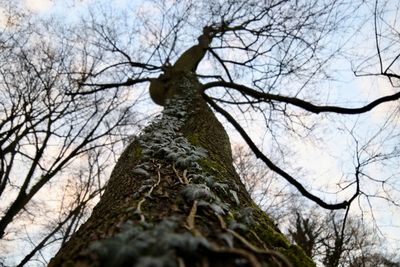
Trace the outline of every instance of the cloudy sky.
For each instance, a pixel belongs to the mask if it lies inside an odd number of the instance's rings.
[[[393,103],[377,108],[368,114],[345,119],[337,124],[341,129],[335,132],[325,132],[329,142],[315,142],[311,144],[306,140],[301,138],[291,140],[293,145],[292,149],[297,152],[290,164],[292,169],[301,168],[307,169],[311,178],[308,182],[314,186],[324,188],[328,191],[333,189],[327,186],[332,183],[332,177],[338,181],[343,178],[343,174],[352,175],[354,154],[355,143],[353,138],[346,134],[356,125],[361,127],[354,134],[365,140],[374,136],[375,132],[383,125],[383,121],[388,119],[388,115],[394,111],[398,102]],[[395,89],[385,80],[372,77],[356,78],[349,71],[349,66],[343,66],[344,62],[336,62],[337,69],[343,69],[338,75],[343,74],[338,82],[330,81],[322,85],[336,88],[336,93],[329,96],[330,103],[341,105],[341,99],[348,99],[343,103],[356,106],[360,105],[359,96],[363,96],[364,99],[372,100],[383,95],[393,93]],[[54,13],[73,17],[80,11],[84,10],[86,6],[92,2],[102,2],[91,0],[83,1],[41,0],[26,0],[21,2],[24,7],[38,16]],[[396,237],[400,235],[398,227],[385,227],[391,224],[400,226],[400,213],[392,208],[387,208],[384,202],[375,204],[377,208],[375,215],[387,237],[392,237],[393,244],[399,241]],[[263,128],[252,131],[254,139],[262,141]],[[4,10],[0,14],[0,24],[4,25],[7,20]],[[242,143],[241,138],[232,132],[233,143]],[[123,6],[130,1],[116,0],[111,4]],[[266,140],[264,145],[268,146],[270,140]],[[328,117],[326,123],[331,123]],[[348,190],[347,195],[353,193]],[[394,144],[392,140],[388,145]],[[361,47],[359,53],[363,53]],[[399,122],[394,121],[394,125]]]

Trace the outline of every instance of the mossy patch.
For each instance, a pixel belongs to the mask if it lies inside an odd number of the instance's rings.
[[[142,154],[142,148],[138,145],[135,146],[134,156],[135,160],[137,160],[141,158]]]
[[[278,228],[274,225],[273,221],[259,208],[255,208],[254,212],[256,224],[250,229],[255,232],[261,240],[267,244],[267,246],[279,252],[283,255],[295,266],[315,266],[315,264],[304,252],[301,248],[296,245],[290,244],[290,243],[284,234],[280,232]]]
[[[226,174],[226,170],[224,166],[225,165],[223,165],[217,161],[213,160],[208,157],[207,158],[203,158],[198,161],[198,162],[205,172],[216,176],[215,178],[217,179]]]
[[[291,245],[288,249],[280,248],[276,250],[281,253],[286,257],[287,257],[289,261],[294,265],[292,266],[310,267],[314,267],[316,266],[314,262],[309,258],[299,246],[295,245]]]
[[[198,133],[194,133],[192,134],[191,134],[187,136],[186,137],[189,142],[193,145],[195,146],[199,146],[200,144],[200,135]]]
[[[273,247],[279,247],[284,248],[286,249],[290,247],[290,243],[289,242],[284,235],[277,229],[275,227],[267,215],[263,214],[265,215],[259,216],[255,216],[255,219],[256,223],[253,227],[254,232],[258,235],[260,239],[264,241],[268,246]]]

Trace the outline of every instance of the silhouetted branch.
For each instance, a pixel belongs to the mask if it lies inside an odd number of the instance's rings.
[[[273,163],[270,159],[261,152],[243,128],[239,124],[230,114],[220,107],[206,95],[204,93],[203,96],[206,100],[215,110],[226,118],[234,127],[240,134],[249,146],[256,156],[256,157],[261,159],[270,169],[278,174],[287,180],[291,184],[304,196],[313,201],[319,205],[324,208],[333,210],[338,209],[345,209],[349,205],[349,201],[344,201],[339,203],[333,204],[328,203],[316,196],[312,194],[299,182],[293,177]],[[354,195],[355,197],[360,193],[357,191]]]
[[[68,95],[87,95],[99,92],[107,89],[123,87],[124,86],[130,86],[141,83],[150,81],[150,78],[144,78],[140,79],[128,79],[127,81],[120,83],[112,83],[98,84],[92,83],[94,84],[88,83],[83,83],[79,85],[81,86],[98,87],[98,88],[91,90],[79,92],[80,91],[74,92],[69,92],[65,94]]]
[[[293,105],[295,106],[316,114],[324,112],[328,112],[342,114],[358,114],[367,112],[371,110],[379,105],[387,102],[399,100],[400,98],[400,92],[390,95],[379,98],[375,100],[364,106],[357,108],[347,108],[335,106],[319,106],[295,97],[290,97],[268,93],[258,91],[247,86],[229,82],[223,81],[217,81],[205,84],[202,89],[205,91],[210,88],[216,87],[220,87],[231,88],[259,100],[263,100],[267,102],[271,101],[275,101]]]

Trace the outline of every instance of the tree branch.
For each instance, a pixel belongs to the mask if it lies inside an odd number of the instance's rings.
[[[66,95],[86,95],[91,94],[108,89],[112,88],[116,88],[124,86],[131,86],[140,83],[146,82],[150,82],[150,78],[143,78],[139,79],[128,79],[124,82],[119,83],[115,83],[95,84],[90,84],[84,83],[79,85],[81,86],[85,86],[98,87],[98,88],[92,90],[80,92],[67,92]]]
[[[235,83],[228,82],[224,81],[218,81],[205,84],[202,89],[204,91],[210,88],[215,87],[226,87],[234,89],[239,91],[245,94],[257,99],[261,99],[267,101],[276,101],[285,103],[290,104],[316,114],[324,112],[328,112],[342,114],[358,114],[367,112],[371,110],[380,104],[400,99],[400,92],[399,92],[379,98],[371,102],[364,106],[357,108],[348,108],[336,106],[322,106],[316,105],[304,100],[297,98],[268,93],[258,91],[249,87]]]
[[[232,116],[226,111],[220,107],[206,95],[203,92],[203,96],[207,102],[212,107],[229,121],[240,134],[249,146],[256,156],[256,157],[261,159],[270,169],[284,178],[291,184],[304,196],[313,201],[322,207],[328,209],[332,210],[341,209],[345,209],[349,205],[349,201],[345,201],[338,203],[334,204],[330,204],[309,192],[304,186],[289,174],[280,168],[276,165],[266,156],[262,153],[251,139],[246,132]]]

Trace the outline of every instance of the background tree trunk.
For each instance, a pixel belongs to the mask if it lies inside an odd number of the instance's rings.
[[[71,238],[51,261],[49,266],[240,266],[282,266],[314,266],[312,262],[299,247],[290,244],[264,212],[259,209],[250,198],[233,167],[230,144],[227,134],[201,96],[199,83],[193,73],[189,72],[174,73],[166,85],[169,97],[161,118],[156,119],[149,127],[126,148],[114,169],[104,194],[89,219]]]

